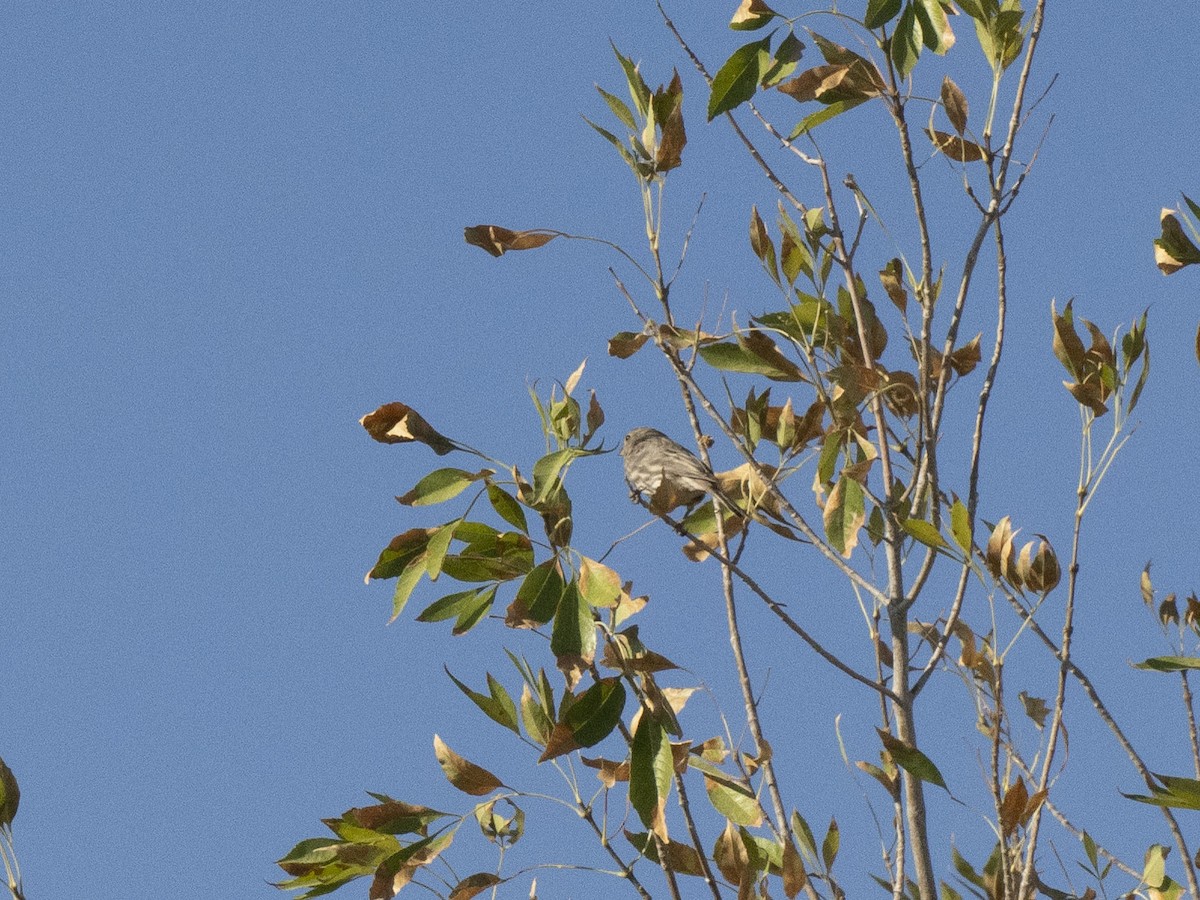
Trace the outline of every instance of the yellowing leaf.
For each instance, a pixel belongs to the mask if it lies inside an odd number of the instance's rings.
[[[437,760],[447,778],[454,787],[472,796],[482,796],[503,786],[503,782],[490,772],[455,753],[439,736],[434,735],[434,749]]]
[[[579,589],[585,601],[592,607],[615,607],[620,599],[622,587],[619,575],[612,569],[594,560],[584,557],[580,566]]]
[[[857,545],[859,532],[866,520],[863,486],[851,477],[841,477],[835,484],[826,503],[823,516],[826,534],[831,545],[845,558],[849,558]]]
[[[730,22],[730,28],[736,30],[755,30],[768,24],[777,13],[761,0],[743,0],[735,12]]]

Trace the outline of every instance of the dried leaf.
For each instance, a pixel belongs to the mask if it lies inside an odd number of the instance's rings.
[[[979,145],[970,140],[934,129],[925,129],[928,135],[936,148],[952,159],[959,162],[971,162],[983,160],[987,155],[985,150]]]
[[[941,88],[941,95],[942,103],[948,118],[958,135],[962,136],[965,131],[969,110],[967,99],[961,90],[949,77],[945,75]]]
[[[435,734],[434,739],[435,756],[447,778],[453,786],[472,796],[482,796],[503,786],[503,782],[490,772],[455,753],[439,736]]]
[[[464,228],[464,239],[468,244],[479,247],[495,257],[501,257],[505,252],[537,248],[546,245],[560,234],[541,229],[514,231],[497,225],[477,225]]]
[[[903,268],[902,261],[898,258],[893,258],[879,273],[880,280],[889,298],[902,314],[905,315],[908,299],[908,294],[903,282]]]
[[[438,432],[414,409],[401,402],[392,402],[383,405],[360,419],[360,423],[374,440],[389,444],[413,442],[420,442],[430,447],[439,455],[445,455],[457,448],[454,442]]]

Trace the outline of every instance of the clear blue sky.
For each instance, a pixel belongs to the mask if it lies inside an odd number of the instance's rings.
[[[443,659],[474,685],[486,667],[512,681],[495,641],[535,650],[493,625],[453,643],[444,628],[404,620],[385,628],[391,592],[361,578],[391,535],[429,521],[393,501],[436,463],[424,447],[387,448],[369,441],[356,419],[386,400],[411,402],[445,432],[527,466],[540,446],[525,386],[564,377],[584,358],[609,415],[608,444],[638,423],[683,433],[674,390],[648,355],[623,364],[605,357],[605,339],[632,324],[604,269],[614,260],[577,244],[494,260],[461,242],[462,226],[479,222],[591,232],[636,246],[641,229],[637,195],[622,165],[579,117],[606,115],[592,84],[620,85],[607,40],[642,62],[652,84],[683,74],[691,143],[670,189],[673,228],[685,227],[703,190],[710,192],[684,286],[747,313],[770,294],[745,245],[748,204],[776,202],[722,124],[703,125],[704,88],[663,31],[651,4],[212,3],[18,3],[6,9],[0,75],[0,747],[24,791],[15,835],[30,897],[275,897],[273,860],[372,789],[443,808],[467,806],[444,782],[429,749],[434,731],[469,755],[517,748],[477,716],[439,670]],[[1195,52],[1200,13],[1192,0],[1171,0],[1132,16],[1127,4],[1052,1],[1035,86],[1060,76],[1036,115],[1056,117],[1012,221],[1014,364],[997,400],[993,449],[1004,463],[987,499],[996,517],[1006,501],[1066,547],[1074,467],[1074,412],[1049,349],[1048,300],[1077,296],[1080,311],[1109,330],[1150,306],[1155,373],[1141,412],[1144,423],[1095,509],[1079,634],[1127,715],[1152,723],[1157,681],[1125,672],[1121,661],[1164,651],[1138,619],[1137,572],[1152,557],[1158,583],[1185,592],[1195,586],[1197,370],[1192,350],[1200,283],[1190,271],[1165,281],[1151,263],[1158,208],[1200,191],[1200,69]],[[709,579],[696,579],[669,539],[652,533],[619,557],[623,573],[659,597],[642,626],[674,656],[709,647],[697,674],[722,689],[727,655]],[[810,786],[801,803],[815,824],[860,806],[858,790],[837,761],[831,718],[847,712],[857,759],[875,753],[862,693],[788,695],[795,736],[775,740],[794,768],[831,764],[831,783]],[[616,457],[604,457],[581,478],[579,533],[599,550],[642,520],[626,501]],[[867,113],[841,127],[831,145],[865,154],[834,165],[883,190],[870,155],[887,132]],[[712,64],[746,39],[723,29],[734,3],[704,11],[672,7]],[[1129,769],[1105,750],[1096,758],[1114,774],[1092,802],[1108,818],[1136,815],[1108,786],[1137,787]],[[856,623],[852,599],[836,581],[819,588],[831,635]],[[1072,725],[1077,754],[1109,742],[1081,706]],[[961,66],[979,55],[968,26],[959,24]],[[548,875],[546,896],[587,896]],[[854,852],[874,860],[873,833]],[[1183,774],[1178,755],[1153,762]]]

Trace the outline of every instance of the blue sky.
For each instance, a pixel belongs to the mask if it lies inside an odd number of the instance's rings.
[[[767,287],[745,243],[749,205],[776,201],[722,124],[703,125],[705,91],[646,3],[483,5],[467,10],[394,3],[180,3],[19,4],[7,10],[0,66],[0,291],[0,668],[0,753],[19,777],[24,799],[14,830],[30,896],[275,896],[273,860],[372,789],[442,808],[461,803],[432,761],[432,733],[476,756],[512,750],[441,675],[443,660],[471,684],[505,668],[497,641],[535,649],[492,624],[461,640],[406,618],[386,628],[391,591],[361,581],[383,543],[422,520],[392,500],[437,463],[424,448],[373,444],[356,419],[387,400],[411,402],[443,431],[527,467],[541,450],[526,386],[564,378],[582,361],[608,412],[607,443],[639,423],[685,434],[674,388],[648,354],[623,364],[604,355],[606,338],[633,325],[605,270],[615,260],[577,243],[494,260],[462,242],[462,226],[483,222],[591,233],[638,246],[641,204],[622,164],[579,118],[607,115],[592,85],[621,86],[608,40],[642,63],[652,85],[684,75],[690,144],[671,186],[668,229],[678,236],[708,191],[682,290],[752,313]],[[1162,687],[1122,663],[1164,651],[1141,618],[1136,573],[1153,557],[1156,582],[1185,594],[1196,585],[1192,456],[1197,430],[1196,279],[1188,271],[1164,281],[1150,256],[1159,207],[1200,191],[1196,5],[1178,0],[1133,17],[1124,3],[1051,2],[1035,86],[1058,76],[1031,132],[1055,116],[1010,226],[1014,303],[1012,368],[1000,387],[989,445],[999,464],[986,501],[1067,545],[1075,463],[1074,412],[1049,349],[1048,301],[1076,296],[1078,310],[1108,331],[1150,307],[1155,370],[1140,413],[1143,422],[1092,513],[1079,632],[1096,671],[1132,721],[1155,722]],[[697,674],[718,690],[730,683],[711,580],[695,575],[665,536],[651,533],[618,555],[622,573],[655,596],[643,627],[673,656],[701,652]],[[832,716],[847,712],[850,732],[871,733],[861,694],[826,691],[816,666],[779,698],[795,714],[790,766],[832,762],[833,783],[807,787],[804,802],[814,823],[862,804],[837,758]],[[598,549],[640,523],[611,455],[581,474],[578,531]],[[888,149],[881,117],[863,112],[830,133],[829,145],[864,188],[884,191]],[[1078,754],[1110,769],[1096,812],[1131,815],[1110,785],[1137,786],[1083,707],[1072,732]],[[678,21],[713,65],[746,39],[723,28],[731,9],[678,9]],[[798,577],[829,606],[823,616],[832,640],[856,623],[852,600],[801,567]],[[953,66],[976,68],[979,53],[965,24]],[[1186,772],[1182,757],[1166,754],[1161,769]],[[778,658],[771,678],[790,685]]]

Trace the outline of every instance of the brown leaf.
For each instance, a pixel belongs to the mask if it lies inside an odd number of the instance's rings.
[[[601,758],[589,758],[581,755],[581,760],[584,765],[597,770],[597,776],[605,788],[613,788],[617,782],[629,782],[629,760],[618,762],[612,761]]]
[[[503,782],[490,772],[460,756],[447,746],[439,735],[434,735],[435,755],[447,778],[453,786],[472,796],[481,796],[503,786]]]
[[[673,841],[668,841],[665,847],[666,863],[673,872],[699,877],[704,874],[703,864],[698,853],[691,845]]]
[[[941,88],[941,99],[948,118],[955,130],[960,136],[964,134],[968,117],[969,109],[967,99],[961,90],[949,77],[945,75]]]
[[[986,153],[982,147],[972,141],[934,129],[925,129],[936,148],[955,161],[964,162],[980,161],[986,158]]]
[[[795,78],[780,84],[777,89],[801,102],[816,100],[828,104],[842,100],[862,100],[878,95],[879,88],[864,65],[859,60],[849,64],[830,64],[817,66],[805,71]]]
[[[727,825],[718,839],[714,848],[713,857],[721,873],[726,880],[734,884],[741,883],[743,875],[749,867],[749,857],[738,830],[732,821],[727,821]]]
[[[1095,364],[1112,367],[1116,364],[1114,352],[1104,333],[1091,321],[1084,319],[1083,323],[1088,330],[1091,338],[1091,344],[1087,352],[1088,359]]]
[[[1069,300],[1061,314],[1056,311],[1053,304],[1051,309],[1053,326],[1052,347],[1053,351],[1064,367],[1073,378],[1078,379],[1082,378],[1086,370],[1086,351],[1074,327],[1073,300]]]
[[[389,801],[366,807],[357,807],[346,811],[345,818],[351,818],[358,824],[365,828],[375,830],[401,820],[431,818],[440,814],[428,807],[409,804],[402,801]]]
[[[1079,383],[1064,381],[1064,386],[1077,402],[1087,407],[1098,417],[1103,415],[1109,410],[1101,398],[1104,391],[1102,385],[1096,382]]]
[[[1048,593],[1056,587],[1061,577],[1061,569],[1056,555],[1050,543],[1043,535],[1039,535],[1040,539],[1034,552],[1034,542],[1029,542],[1022,550],[1018,563],[1018,572],[1021,579],[1030,590],[1039,593]]]
[[[467,877],[458,882],[449,896],[449,900],[470,900],[486,890],[502,883],[502,879],[497,875],[485,872],[480,872]]]
[[[546,230],[536,230],[514,231],[500,226],[490,225],[477,225],[464,228],[464,239],[468,244],[480,247],[493,256],[499,257],[508,251],[526,250],[541,247],[560,235]]]
[[[902,314],[905,315],[908,299],[908,294],[903,282],[903,270],[902,261],[898,258],[893,258],[879,273],[880,280],[889,298]]]
[[[883,396],[884,401],[892,412],[904,418],[911,418],[919,413],[920,407],[918,395],[918,384],[914,375],[905,371],[887,372]]]
[[[977,366],[981,359],[981,352],[980,347],[981,335],[977,335],[970,342],[955,350],[947,357],[947,361],[957,374],[961,377],[968,375]]]
[[[563,723],[555,724],[543,754],[538,759],[538,764],[582,748],[574,739],[574,733],[570,727]]]
[[[608,354],[619,359],[627,359],[641,349],[648,339],[648,334],[633,332],[620,332],[608,340]]]
[[[985,555],[986,566],[996,579],[1004,578],[1014,583],[1014,586],[1020,587],[1013,544],[1015,533],[1012,528],[1010,517],[1005,516],[994,526],[987,545]]]
[[[782,867],[783,889],[788,900],[793,900],[807,884],[808,878],[803,861],[789,834],[783,839],[782,854]]]
[[[556,667],[563,675],[568,687],[572,689],[577,685],[583,674],[590,668],[591,659],[575,654],[568,653],[556,657]]]
[[[1028,791],[1023,780],[1019,776],[1016,781],[1006,789],[1001,803],[999,812],[1001,831],[1002,835],[1007,838],[1023,821],[1026,808],[1029,798]]]
[[[392,402],[383,405],[360,419],[360,423],[374,440],[389,444],[412,442],[419,442],[427,445],[439,455],[445,455],[457,448],[454,442],[439,433],[415,410],[403,403]]]
[[[660,172],[668,171],[681,165],[681,157],[686,141],[686,135],[682,113],[682,85],[679,73],[675,71],[671,82],[665,92],[665,96],[671,98],[671,112],[662,123],[662,133],[655,159],[655,171]]]

